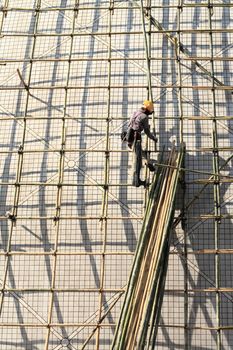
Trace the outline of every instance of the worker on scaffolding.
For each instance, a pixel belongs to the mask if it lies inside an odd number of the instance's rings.
[[[141,132],[144,131],[147,136],[153,141],[157,142],[156,135],[150,131],[149,121],[149,117],[154,111],[154,107],[153,102],[149,100],[145,100],[141,108],[133,114],[128,125],[128,130],[122,133],[122,140],[127,142],[129,148],[133,150],[133,179],[132,184],[137,187],[142,186],[146,187],[146,182],[140,179],[140,172],[142,165],[142,158],[147,159],[147,152],[142,150],[141,141]],[[151,171],[155,170],[153,165],[149,160],[146,164]]]

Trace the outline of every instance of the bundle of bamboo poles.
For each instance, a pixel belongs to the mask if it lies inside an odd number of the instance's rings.
[[[174,209],[175,197],[177,190],[180,170],[184,153],[184,146],[181,146],[180,153],[173,146],[168,159],[164,160],[164,153],[161,154],[158,168],[151,185],[142,228],[136,251],[126,292],[118,324],[115,333],[111,349],[116,350],[154,349],[155,345],[160,314],[163,297],[168,262],[170,239],[174,214]]]

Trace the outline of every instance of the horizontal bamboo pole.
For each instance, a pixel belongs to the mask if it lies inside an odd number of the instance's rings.
[[[107,151],[104,149],[83,148],[79,148],[75,149],[63,149],[62,152],[65,153],[87,152],[98,153],[103,153],[107,154],[114,153],[131,153],[132,151],[127,149],[123,150],[119,149],[112,149]],[[41,153],[59,153],[62,151],[59,149],[54,148],[52,149],[35,149],[31,148],[30,150],[29,148],[21,151],[19,152],[22,154]],[[16,150],[8,150],[10,151],[4,150],[0,150],[0,154],[18,154],[18,151]]]
[[[120,217],[122,216],[117,217],[107,216],[108,217],[92,216],[66,216],[60,215],[62,216],[59,216],[59,220],[95,220],[101,221],[112,220],[131,220],[142,221],[143,217],[141,216],[128,216]],[[54,221],[58,220],[57,216],[26,216],[18,215],[14,217],[8,216],[7,214],[4,216],[0,216],[0,221],[13,220],[43,220]],[[219,219],[224,220],[233,218],[233,214],[223,214],[219,215],[211,214],[200,214],[202,215],[191,216],[193,215],[188,216],[189,220],[214,220]],[[181,217],[179,216],[174,216],[174,219],[178,219]]]
[[[37,328],[41,328],[58,327],[62,328],[67,327],[100,327],[109,328],[114,327],[117,325],[114,323],[103,323],[99,324],[95,323],[48,323],[50,324],[45,323],[41,324],[25,323],[0,323],[0,327],[20,327]],[[158,328],[178,328],[182,329],[186,328],[190,330],[210,330],[214,331],[221,330],[231,330],[233,329],[233,325],[228,326],[214,327],[196,326],[190,327],[192,326],[186,326],[175,324],[163,324],[158,326],[160,327]]]
[[[161,324],[160,323],[159,328],[176,328],[192,330],[208,330],[212,331],[229,330],[233,330],[233,325],[227,326],[214,327],[202,326],[187,326],[175,324]]]
[[[138,9],[138,6],[132,6],[134,5],[129,6],[123,5],[119,7],[114,6],[97,6],[99,5],[93,6],[85,6],[81,4],[77,7],[72,6],[62,7],[55,6],[47,7],[41,7],[38,11],[33,7],[24,7],[10,6],[6,7],[2,6],[0,8],[0,12],[6,13],[7,12],[50,12],[58,11],[65,12],[79,11],[100,10],[133,10]],[[183,3],[182,6],[183,9],[188,8],[207,8],[209,7],[208,3]],[[173,9],[171,8],[177,9],[179,5],[170,5],[163,4],[165,5],[151,5],[145,8],[153,10],[154,9]],[[213,8],[220,8],[224,7],[229,8],[233,7],[233,3],[227,3],[212,3],[211,6]]]
[[[54,293],[90,293],[122,293],[126,290],[125,289],[103,288],[102,289],[98,288],[43,288],[37,287],[39,288],[7,288],[1,289],[0,287],[0,293],[8,293],[19,292],[32,293],[36,292],[37,293],[49,293],[47,292]]]
[[[64,121],[75,120],[81,122],[81,121],[92,120],[109,122],[114,121],[128,121],[128,116],[119,117],[117,116],[112,116],[109,118],[106,116],[78,116],[80,117],[68,115],[66,117],[59,115],[49,117],[47,116],[39,116],[27,115],[23,116],[13,115],[11,116],[0,116],[0,121],[15,121],[22,121],[26,120],[30,121],[39,120],[47,120],[45,121],[58,120]],[[181,118],[183,119],[192,120],[208,120],[213,121],[213,119],[220,120],[232,120],[233,116],[220,115],[215,117],[210,115],[203,115],[197,116],[185,115]],[[180,117],[178,115],[170,116],[161,116],[157,115],[154,119],[162,120],[166,119],[173,120],[180,120]],[[152,120],[150,117],[147,119]],[[58,112],[62,112],[60,111],[58,110]]]
[[[197,86],[191,85],[166,84],[165,84],[158,85],[152,85],[152,88],[157,89],[188,89],[204,91],[233,91],[233,86],[225,85],[211,86],[213,85],[202,85]],[[83,85],[75,85],[71,86],[61,85],[55,85],[57,86],[51,85],[46,86],[44,85],[40,86],[40,85],[36,86],[35,85],[31,86],[28,86],[28,91],[33,90],[31,91],[42,90],[85,90],[87,86]],[[89,85],[87,88],[91,90],[96,89],[127,89],[125,88],[131,89],[135,88],[139,89],[145,89],[148,87],[145,85],[124,85],[113,85],[109,86],[105,85]],[[24,87],[16,86],[0,86],[0,91],[22,91],[26,89]]]
[[[56,323],[52,322],[54,323],[45,323],[41,324],[27,323],[0,323],[0,328],[3,327],[19,327],[38,328],[44,328],[59,327],[63,328],[68,327],[78,327],[86,327],[90,328],[95,327],[102,327],[106,328],[115,327],[115,323],[109,323],[103,324],[105,323],[97,324],[96,322],[94,323]]]
[[[204,250],[200,250],[194,251],[194,254],[233,254],[233,249],[202,249]],[[191,253],[190,251],[189,254]]]
[[[81,289],[75,288],[50,288],[52,289],[46,288],[39,288],[39,286],[36,290],[36,288],[10,288],[0,289],[1,294],[2,293],[11,293],[15,292],[26,293],[46,293],[50,292],[55,293],[96,293],[121,293],[121,294],[125,293],[125,289],[104,289],[106,288],[101,289],[97,289],[85,288]],[[189,289],[191,288],[185,289],[180,288],[166,289],[164,290],[164,294],[172,294],[179,293],[182,295],[186,291],[193,294],[197,293],[197,294],[201,293],[205,294],[212,293],[227,293],[225,292],[231,293],[233,292],[233,288],[225,287],[221,287],[219,288],[195,288]],[[191,294],[190,297],[192,297]]]
[[[62,256],[104,256],[134,256],[134,252],[126,251],[107,251],[107,249],[104,253],[99,251],[88,252],[84,251],[85,252],[79,251],[61,251],[57,250],[56,252],[50,251],[42,251],[44,252],[36,251],[10,251],[8,252],[0,251],[0,256],[55,256],[53,255]],[[204,255],[208,254],[210,255],[223,254],[228,255],[233,254],[233,249],[217,249],[219,250],[211,249],[205,249],[201,250],[187,251],[186,255]],[[176,255],[181,256],[185,254],[184,252],[180,251],[171,251],[170,250],[169,255]]]
[[[85,32],[81,27],[80,31],[67,33],[65,32],[61,33],[51,32],[48,33],[38,32],[36,34],[32,33],[9,33],[2,31],[1,34],[1,38],[8,37],[30,37],[34,38],[43,37],[67,37],[100,36],[109,36],[109,31],[99,31]],[[185,34],[206,34],[213,33],[211,34],[233,33],[233,28],[219,28],[217,29],[183,29],[179,31],[180,33]],[[141,31],[114,31],[110,34],[113,38],[114,35],[125,35],[129,36],[138,35],[142,35]],[[166,29],[162,30],[158,29],[159,30],[151,30],[145,34],[165,34],[169,33],[173,34],[178,32],[176,29],[172,30]]]
[[[192,149],[187,149],[187,152],[191,153],[195,152],[202,153],[210,153],[214,151],[218,151],[225,152],[233,151],[233,147],[231,146],[227,146],[223,147],[219,146],[217,148],[207,147],[199,147]],[[76,148],[78,149],[73,148],[75,149],[65,149],[61,152],[68,153],[86,152],[89,153],[104,153],[106,154],[106,150],[104,149],[82,148],[84,149]],[[20,152],[24,154],[39,153],[43,154],[46,153],[60,153],[60,149],[30,149],[25,148],[24,150],[20,151]],[[108,151],[107,152],[108,154],[113,153],[131,153],[132,151],[128,149],[123,150],[121,149],[112,149]],[[10,150],[0,150],[0,154],[18,154],[18,148],[16,145],[15,150],[8,149]],[[161,153],[161,151],[160,150],[148,149],[147,151],[151,153]],[[66,160],[67,163],[70,160]],[[192,170],[188,168],[187,168],[187,170]]]
[[[60,217],[59,215],[59,220],[96,220],[100,221],[109,220],[141,220],[144,218],[141,216],[102,216],[77,216],[79,215],[67,216],[61,215]],[[34,216],[30,215],[26,216],[21,215],[17,215],[17,220],[53,220],[58,217],[54,216]],[[8,220],[12,218],[6,213],[6,216],[0,216],[0,220]]]
[[[112,117],[109,119],[106,117],[89,117],[91,116],[83,117],[84,116],[77,117],[69,116],[65,117],[65,118],[58,115],[54,117],[40,116],[34,116],[30,115],[22,117],[15,115],[14,116],[8,117],[1,117],[0,115],[0,121],[22,121],[29,120],[27,121],[42,120],[49,121],[56,120],[60,120],[65,121],[74,120],[80,122],[91,120],[110,122],[115,121],[128,121],[128,116],[122,117]],[[203,120],[203,121],[207,120],[213,121],[214,119],[222,121],[227,120],[233,120],[233,116],[216,116],[216,118],[210,115],[210,116],[185,116],[181,119],[190,120],[197,120],[199,121]],[[176,115],[172,116],[167,116],[165,117],[157,115],[155,118],[157,120],[180,120],[180,117]],[[152,118],[148,118],[149,120]]]
[[[169,294],[169,293],[173,294],[177,293],[181,293],[181,297],[183,293],[187,291],[189,293],[195,294],[196,293],[224,293],[229,292],[229,293],[233,292],[233,288],[226,287],[221,287],[219,288],[202,288],[204,289],[199,288],[195,288],[189,289],[191,288],[185,289],[178,288],[170,289],[165,289],[165,294]],[[190,299],[192,296],[193,295],[189,295]]]
[[[1,294],[2,293],[11,293],[15,292],[26,293],[78,293],[114,293],[121,293],[121,296],[124,292],[125,294],[125,289],[110,289],[101,288],[103,289],[87,288],[65,288],[41,288],[37,287],[39,288],[10,288],[0,289]],[[166,289],[164,290],[164,294],[174,294],[179,293],[182,295],[186,291],[193,294],[197,293],[197,294],[201,293],[205,294],[212,293],[233,293],[233,288],[227,287],[222,287],[218,288],[192,288],[184,289],[180,288]],[[192,298],[192,295],[188,296]]]
[[[123,61],[134,61],[132,60],[140,61],[144,61],[146,58],[138,56],[137,57],[133,56],[114,57],[108,58],[106,56],[100,57],[95,57],[91,58],[87,56],[81,56],[83,57],[61,58],[36,57],[34,58],[16,58],[18,59],[10,58],[0,58],[0,64],[4,65],[14,63],[24,63],[53,62],[63,62],[67,63],[74,62],[96,62]],[[207,61],[214,61],[218,62],[233,61],[233,56],[218,56],[214,57],[206,56],[190,56],[188,57],[180,57],[180,61],[186,61],[190,62],[198,60]],[[149,57],[150,61],[177,61],[177,58],[172,56],[164,57],[157,56],[155,57]]]
[[[62,251],[56,250],[58,251],[54,251],[50,250],[52,251],[41,251],[43,252],[37,251],[17,251],[1,252],[0,250],[0,256],[51,256],[100,256],[133,256],[135,252],[125,251],[107,251],[107,249],[104,253],[99,251],[94,251],[90,252],[86,251]]]
[[[85,148],[67,148],[62,150],[63,153],[75,153],[80,152],[80,153],[84,152],[93,153],[102,153],[106,154],[115,153],[131,153],[132,151],[128,149],[113,149],[106,151],[105,149]],[[220,151],[225,152],[233,151],[233,147],[231,146],[227,146],[223,147],[219,146],[214,148],[210,147],[201,147],[193,149],[188,149],[187,152],[208,152],[210,153],[216,150],[216,151]],[[20,154],[27,154],[42,153],[40,154],[49,153],[59,153],[59,155],[61,151],[59,148],[47,149],[41,149],[25,148],[24,150],[20,150]],[[10,149],[0,150],[0,154],[17,154],[19,153],[18,148],[19,147],[15,146],[15,150]],[[148,149],[147,152],[154,153],[159,153],[162,151],[158,150],[152,150]],[[192,169],[186,168],[187,170],[191,170]],[[66,160],[67,163],[70,160]],[[7,147],[7,145],[4,146]]]
[[[33,182],[27,181],[29,182],[21,182],[23,181],[16,183],[1,182],[0,185],[1,186],[11,186],[9,185],[18,186],[45,186],[52,187],[56,186],[61,187],[100,187],[105,188],[106,186],[109,187],[132,187],[134,186],[130,183],[110,183],[106,184],[102,183],[94,183],[96,184],[90,183],[77,183],[79,182],[73,183],[59,183],[37,182]]]

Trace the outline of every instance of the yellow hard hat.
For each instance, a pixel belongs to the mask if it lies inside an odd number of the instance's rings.
[[[143,103],[143,107],[149,111],[149,112],[153,112],[154,111],[154,107],[153,102],[149,100],[145,100]]]

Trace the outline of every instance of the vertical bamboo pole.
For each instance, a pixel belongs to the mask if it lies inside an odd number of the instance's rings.
[[[32,61],[30,61],[30,66],[29,70],[28,83],[27,81],[28,90],[26,90],[26,94],[25,109],[23,123],[23,132],[22,136],[21,145],[19,146],[17,167],[15,187],[14,196],[14,202],[11,215],[11,219],[10,230],[7,245],[7,249],[6,253],[9,253],[11,249],[11,244],[14,226],[16,225],[17,216],[19,203],[20,191],[20,184],[22,175],[23,165],[23,154],[26,136],[27,124],[27,119],[26,119],[28,108],[30,94],[29,90],[30,86],[32,71]],[[0,317],[1,315],[4,298],[4,291],[6,284],[8,269],[10,261],[10,255],[6,254],[5,256],[4,271],[2,280],[2,284],[0,300]],[[38,15],[35,19],[33,31],[34,36],[33,37],[33,41],[31,53],[31,57],[33,60],[34,55],[36,40],[36,36],[38,24]],[[41,0],[37,0],[38,7],[40,6]],[[8,4],[8,0],[5,4],[7,6]],[[3,21],[2,24],[3,26]]]
[[[146,38],[148,46],[148,52],[145,53],[145,56],[148,61],[149,73],[150,84],[152,84],[151,79],[151,75],[150,71],[151,67],[151,60],[150,62],[151,56],[151,24],[152,23],[148,22],[147,27],[147,34]],[[150,90],[150,87],[148,83],[147,90],[147,99],[152,101],[153,102],[152,90]],[[151,10],[151,0],[147,0],[146,3],[146,10],[149,17]],[[149,189],[147,187],[146,190],[144,193],[144,208],[146,208],[146,205],[148,194]],[[149,182],[150,176],[150,174],[148,169],[146,166],[145,171],[145,176],[146,182]],[[149,142],[150,142],[147,136],[146,139],[146,150],[148,150]],[[147,154],[147,163],[149,160],[150,156],[151,155]],[[153,112],[152,119],[154,115],[154,113]],[[145,29],[143,26],[143,30]],[[146,45],[145,48],[146,50]]]
[[[151,53],[151,23],[149,20],[148,29],[148,33],[146,33],[146,26],[145,22],[144,13],[143,0],[140,0],[141,20],[143,34],[144,48],[146,64],[147,68],[146,72],[147,76],[147,98],[153,101],[153,97],[152,86],[150,65]],[[150,16],[151,12],[151,0],[147,0],[147,6],[148,16]],[[155,117],[153,112],[152,117],[152,121],[153,133],[156,134],[155,127]],[[144,207],[146,206],[145,202],[146,204],[148,193],[148,189],[145,193],[144,203]],[[149,141],[147,137],[146,142],[146,149],[148,149],[148,145]],[[146,170],[145,176],[147,180],[148,174],[148,170],[146,168]],[[156,146],[155,149],[156,151]]]
[[[146,70],[147,75],[148,93],[148,95],[153,102],[152,86],[151,79],[150,66],[149,47],[147,39],[146,28],[145,24],[144,13],[143,0],[140,0],[141,18],[142,27],[144,43],[145,57],[147,68],[147,72]],[[155,123],[154,114],[152,114],[152,120],[153,128],[153,132],[155,132]]]
[[[175,49],[176,61],[177,70],[178,74],[178,85],[180,86],[178,90],[178,99],[179,121],[179,141],[182,146],[184,141],[183,138],[183,134],[184,130],[183,125],[183,119],[184,113],[183,115],[182,90],[182,81],[181,58],[181,39],[180,35],[181,31],[181,19],[183,8],[183,0],[178,0],[177,13],[177,33]],[[184,262],[183,266],[184,272],[184,324],[185,328],[184,329],[185,349],[188,350],[188,341],[189,337],[188,324],[188,281],[187,283],[188,277],[187,252],[187,237],[185,229],[183,230],[184,240],[184,258],[183,262]],[[186,214],[183,209],[184,209],[184,197],[183,202],[182,215]],[[184,177],[184,172],[183,175]]]
[[[215,85],[216,83],[214,78],[215,74],[214,63],[213,59],[214,55],[214,47],[213,38],[212,23],[213,9],[211,0],[208,0],[208,11],[209,33],[209,39],[210,55],[211,59],[210,59],[212,82],[212,112],[213,116],[212,127],[212,133],[213,155],[213,171],[215,175],[214,178],[214,212],[215,216],[214,223],[214,234],[215,248],[217,252],[219,245],[219,228],[220,220],[219,218],[221,213],[220,210],[220,196],[219,171],[219,163],[218,140],[218,135],[216,115],[216,98]],[[216,318],[217,326],[220,327],[220,297],[218,289],[220,285],[219,280],[220,267],[219,254],[215,254],[215,287],[217,288],[216,295]],[[218,328],[217,333],[217,350],[221,350],[221,332],[219,328]]]
[[[112,17],[114,9],[114,0],[109,0],[108,26],[108,35],[109,39],[108,50],[108,70],[107,103],[107,108],[106,131],[105,158],[104,173],[104,189],[102,203],[101,224],[103,224],[103,241],[101,263],[101,273],[100,284],[99,307],[99,314],[98,312],[99,325],[101,325],[102,312],[103,294],[104,283],[105,273],[105,256],[107,235],[108,223],[107,221],[108,209],[109,173],[110,169],[110,152],[109,154],[110,146],[110,130],[111,96],[111,72],[112,64],[111,66],[112,42],[111,34],[112,28]],[[99,342],[100,336],[100,327],[98,327],[96,334],[96,350],[99,350],[100,346]]]
[[[61,136],[61,145],[59,161],[58,170],[58,178],[57,193],[55,213],[54,221],[55,227],[55,235],[53,257],[52,276],[50,296],[48,311],[48,317],[47,322],[48,326],[45,339],[44,350],[48,350],[51,331],[51,327],[53,311],[54,297],[54,290],[56,282],[57,253],[58,247],[59,234],[60,226],[60,220],[62,200],[62,192],[64,176],[65,151],[66,137],[66,117],[67,109],[68,91],[67,87],[69,86],[70,75],[71,65],[71,60],[73,48],[73,42],[75,36],[71,35],[70,41],[68,65],[66,78],[66,82],[64,94],[64,104],[62,121]],[[74,33],[77,16],[76,9],[77,9],[74,5],[72,24],[72,33]],[[76,0],[75,3],[76,6]]]

